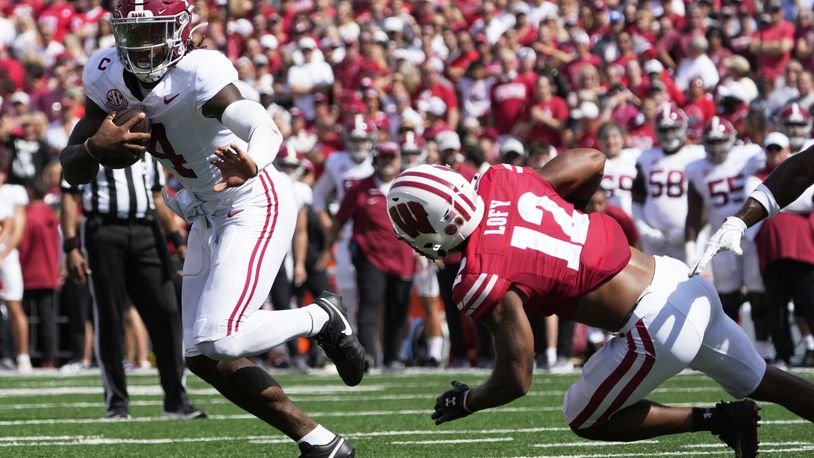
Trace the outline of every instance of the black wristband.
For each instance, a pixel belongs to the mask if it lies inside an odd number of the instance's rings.
[[[184,246],[186,246],[186,242],[180,232],[181,231],[176,231],[172,233],[171,233],[168,237],[171,242],[176,248]]]
[[[71,237],[63,240],[62,250],[65,254],[69,253],[75,249],[79,249],[79,241],[77,237]]]

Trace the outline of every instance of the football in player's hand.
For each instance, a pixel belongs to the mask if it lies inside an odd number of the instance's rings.
[[[130,108],[117,112],[113,119],[114,125],[120,126],[144,111],[139,108]],[[148,117],[145,116],[142,120],[138,122],[130,128],[130,132],[135,133],[151,133],[151,127]]]
[[[109,168],[120,169],[129,167],[143,156],[134,157],[129,154],[122,154],[121,156],[111,157],[107,157],[100,161],[100,164]],[[143,112],[143,110],[136,108],[132,108],[117,112],[112,121],[115,125],[120,126],[126,123],[134,117]],[[130,129],[130,133],[151,133],[151,126],[148,118],[145,116],[143,119],[137,122]]]

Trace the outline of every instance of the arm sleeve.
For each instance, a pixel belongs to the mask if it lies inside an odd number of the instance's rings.
[[[258,172],[271,164],[276,156],[282,143],[282,134],[263,106],[258,103],[245,99],[232,102],[224,111],[221,118],[222,123],[238,137],[248,143],[247,153],[255,162]]]

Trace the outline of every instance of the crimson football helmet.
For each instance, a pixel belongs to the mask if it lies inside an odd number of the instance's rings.
[[[372,152],[374,143],[376,139],[377,130],[373,122],[364,118],[361,114],[354,115],[346,129],[346,137],[347,148],[354,162],[360,163],[367,159]]]
[[[780,116],[779,123],[780,131],[789,138],[790,147],[791,153],[797,153],[811,136],[812,130],[812,116],[797,103],[792,103],[785,107]]]
[[[403,171],[394,182],[387,195],[388,214],[398,236],[409,244],[418,252],[432,259],[443,258],[458,247],[471,235],[483,218],[485,205],[474,186],[460,174],[446,166],[424,164]]]
[[[686,135],[688,122],[688,118],[685,112],[677,106],[671,103],[666,103],[660,108],[655,121],[655,129],[657,138],[662,149],[669,154],[677,151],[683,146],[686,141]]]
[[[295,178],[298,178],[304,173],[303,157],[293,149],[284,144],[281,146],[277,156],[274,161],[275,167],[286,174]]]
[[[191,33],[191,4],[186,0],[119,0],[110,20],[119,56],[126,70],[132,73],[142,82],[153,83],[161,79],[171,66],[177,63],[186,53]]]
[[[736,133],[732,124],[727,120],[715,115],[707,124],[704,129],[702,139],[706,154],[709,161],[715,164],[720,164],[725,161],[736,140]]]
[[[399,142],[402,167],[405,170],[412,167],[426,163],[427,152],[425,148],[425,142],[423,138],[413,131],[407,131],[402,134]]]

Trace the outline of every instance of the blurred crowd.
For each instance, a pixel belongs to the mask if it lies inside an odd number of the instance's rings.
[[[361,218],[370,224],[362,209],[342,204],[342,190],[369,175],[386,182],[392,170],[420,162],[445,163],[472,175],[497,162],[539,168],[549,159],[574,147],[598,148],[613,158],[622,150],[635,161],[641,151],[661,147],[656,120],[667,105],[685,113],[682,144],[703,144],[705,127],[716,117],[731,123],[738,144],[755,145],[762,155],[768,133],[783,132],[793,153],[803,146],[793,142],[809,138],[814,100],[814,16],[812,0],[494,0],[369,0],[349,1],[305,0],[191,0],[195,29],[191,38],[205,48],[221,50],[231,59],[239,73],[242,94],[265,105],[287,140],[277,166],[306,185],[299,198],[310,217],[304,219],[309,249],[290,263],[280,281],[290,282],[295,293],[308,284],[307,278],[325,273],[328,285],[356,304],[372,366],[396,370],[406,363],[433,366],[490,366],[491,354],[484,332],[444,302],[444,265],[431,266],[420,260],[404,270],[373,262],[373,269],[387,275],[388,290],[413,285],[420,294],[380,294],[384,309],[369,313],[371,275],[351,276],[349,286],[333,279],[362,266],[360,259],[381,257],[355,233],[345,235],[350,264],[333,263],[330,244],[344,239],[332,226]],[[0,4],[0,137],[4,183],[28,188],[29,202],[40,201],[58,213],[61,175],[58,155],[83,112],[82,69],[92,52],[116,45],[109,22],[111,3],[103,0],[20,0]],[[535,324],[539,367],[569,367],[571,355],[601,345],[604,335],[554,320]],[[53,337],[39,348],[36,365],[90,364],[89,347]],[[6,305],[3,353],[6,367],[30,368],[19,343],[13,344],[21,318]],[[363,176],[321,187],[333,154],[351,152],[350,168],[370,164]],[[630,203],[615,201],[609,210],[604,195],[597,195],[591,210],[615,212],[635,246],[640,236]],[[268,357],[270,365],[302,365],[305,348],[289,346]],[[67,284],[58,251],[53,259],[55,276],[45,286],[56,294]],[[814,366],[814,342],[802,311],[801,334],[807,361]],[[789,131],[781,120],[792,105],[807,132]],[[67,308],[87,295],[73,294],[71,300],[56,299],[53,313],[68,316]],[[625,176],[630,182],[613,185],[629,191],[636,174],[635,168]],[[59,327],[81,333],[86,329],[83,322]],[[131,361],[135,367],[146,364],[143,351]],[[291,294],[282,300],[302,302],[303,294]],[[403,300],[420,304],[416,315]],[[127,326],[128,332],[143,335],[143,328]],[[397,313],[387,312],[392,302],[400,302]],[[15,243],[13,237],[0,236],[0,243]],[[7,216],[3,227],[14,227],[13,217]],[[30,336],[56,332],[57,325]],[[319,364],[319,356],[311,356],[305,364]],[[33,319],[30,327],[52,320]],[[810,295],[801,295],[794,302],[808,301]],[[171,177],[167,187],[179,186]]]

